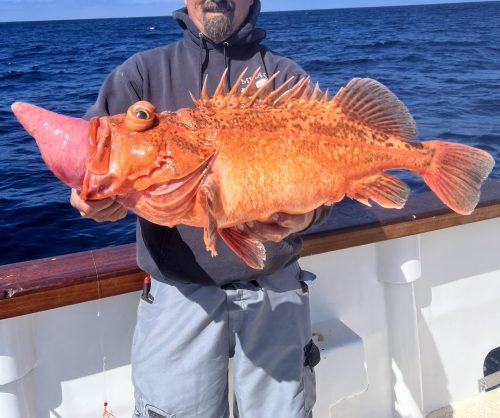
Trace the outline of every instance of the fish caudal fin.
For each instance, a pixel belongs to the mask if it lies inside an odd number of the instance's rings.
[[[239,231],[236,227],[231,228],[218,229],[219,234],[226,244],[240,257],[251,267],[255,269],[263,269],[266,258],[266,253],[264,245],[258,240],[251,238],[244,233]]]
[[[430,166],[422,175],[425,182],[438,197],[449,207],[457,213],[465,215],[472,213],[479,200],[481,183],[487,178],[495,163],[491,155],[482,150],[461,144],[438,141],[428,141],[424,143],[424,147],[433,149],[434,155]]]

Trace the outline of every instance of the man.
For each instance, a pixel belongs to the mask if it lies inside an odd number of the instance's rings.
[[[305,282],[312,274],[301,271],[296,261],[299,256],[301,240],[297,233],[326,217],[328,210],[320,208],[304,215],[275,214],[268,223],[250,222],[238,227],[265,242],[267,258],[263,271],[251,269],[220,240],[217,244],[218,256],[213,258],[204,246],[202,229],[180,225],[175,228],[162,227],[139,218],[137,226],[137,264],[154,278],[151,293],[154,303],[140,302],[132,350],[132,371],[136,402],[136,417],[228,417],[227,380],[228,358],[233,357],[234,389],[240,417],[278,418],[309,417],[315,400],[313,368],[318,357],[311,339],[307,286]],[[114,71],[104,82],[95,105],[87,112],[86,117],[123,113],[137,100],[149,100],[161,111],[194,106],[189,94],[200,95],[203,80],[208,79],[208,91],[212,93],[226,68],[226,88],[230,88],[246,66],[250,75],[259,68],[258,86],[276,72],[280,72],[274,82],[277,87],[290,77],[303,78],[304,71],[294,62],[271,51],[260,44],[266,32],[254,27],[261,7],[259,0],[185,0],[186,8],[174,12],[174,17],[184,31],[184,38],[179,42],[134,55]],[[97,201],[82,201],[73,189],[71,203],[82,215],[100,221],[115,221],[126,216],[126,210],[112,199]],[[241,80],[241,89],[248,83],[248,77]]]

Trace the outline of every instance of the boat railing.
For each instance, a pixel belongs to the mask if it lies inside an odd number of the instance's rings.
[[[142,286],[145,273],[138,268],[135,261],[135,243],[0,266],[0,319],[9,318],[140,290]],[[432,192],[424,192],[411,196],[403,210],[390,210],[377,207],[368,207],[352,202],[344,202],[335,206],[329,219],[321,225],[311,229],[304,236],[302,256],[308,256],[437,230],[454,226],[500,217],[500,181],[490,180],[484,184],[480,202],[472,215],[464,216],[454,213],[439,202]]]

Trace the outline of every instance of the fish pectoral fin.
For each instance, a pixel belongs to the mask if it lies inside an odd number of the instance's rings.
[[[202,206],[204,213],[204,240],[207,250],[211,252],[212,256],[216,256],[217,254],[216,248],[217,232],[217,221],[215,216],[215,212],[217,199],[217,190],[215,181],[211,177],[207,177],[200,189],[200,197]]]
[[[356,118],[366,124],[383,132],[400,136],[403,140],[417,140],[417,134],[416,125],[413,118],[404,103],[399,100],[387,87],[375,80],[367,78],[353,78],[345,87],[341,88],[332,101],[341,106],[345,113]]]
[[[385,208],[390,208],[399,209],[403,208],[408,198],[410,189],[406,184],[396,177],[388,174],[381,174],[360,179],[354,182],[350,187],[347,196],[360,202],[371,207],[368,198]]]
[[[264,263],[266,259],[266,253],[265,248],[261,241],[250,237],[246,234],[240,231],[236,227],[232,227],[218,230],[220,236],[228,246],[252,268],[260,270],[264,268]]]
[[[192,172],[180,178],[172,179],[168,181],[150,185],[148,188],[144,189],[134,184],[135,192],[140,194],[140,198],[136,198],[136,203],[133,209],[136,213],[152,222],[162,225],[170,226],[178,224],[183,216],[191,210],[195,204],[198,195],[203,185],[204,178],[208,174],[214,156],[204,162]],[[163,180],[161,177],[154,180],[159,181]],[[139,184],[143,186],[150,183]]]

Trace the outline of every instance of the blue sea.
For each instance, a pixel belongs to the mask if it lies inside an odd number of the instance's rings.
[[[417,123],[421,140],[438,138],[470,144],[491,152],[500,162],[500,2],[458,4],[263,13],[258,24],[269,32],[266,44],[275,50],[296,60],[322,88],[334,93],[352,77],[372,77],[387,85],[407,104]],[[10,111],[10,104],[15,101],[27,101],[67,115],[80,117],[95,100],[101,83],[109,72],[133,53],[177,40],[182,33],[171,17],[137,18],[36,22],[0,23],[0,92],[0,265],[130,242],[134,240],[134,215],[118,223],[98,223],[82,218],[69,204],[69,189],[62,184],[45,168],[35,144],[17,122]],[[426,187],[415,177],[407,176],[415,194]],[[496,167],[491,177],[500,178],[500,167]]]

